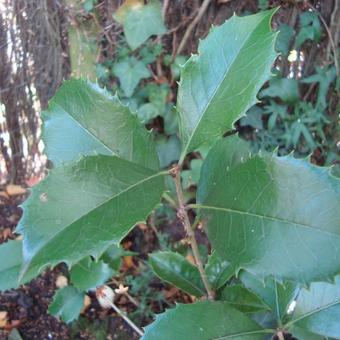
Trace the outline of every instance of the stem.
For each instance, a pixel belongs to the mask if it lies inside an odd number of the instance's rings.
[[[283,331],[278,331],[277,334],[276,334],[279,340],[285,340],[284,336],[282,332]]]
[[[195,261],[199,271],[201,278],[206,290],[209,299],[214,301],[214,293],[210,286],[209,282],[206,275],[200,256],[197,243],[194,232],[191,225],[187,211],[185,206],[185,202],[182,188],[179,168],[178,166],[174,168],[173,167],[172,172],[173,176],[176,187],[179,208],[178,209],[178,216],[182,223],[189,238],[191,246]]]
[[[134,324],[132,320],[128,318],[126,314],[121,310],[112,302],[108,299],[108,301],[113,309],[119,314],[119,316],[123,318],[126,323],[132,328],[140,335],[143,336],[144,334],[144,332],[135,324]]]

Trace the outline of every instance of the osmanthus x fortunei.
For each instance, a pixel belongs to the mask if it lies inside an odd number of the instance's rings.
[[[197,297],[197,303],[180,304],[158,316],[152,324],[146,327],[143,339],[265,339],[276,334],[282,340],[287,331],[300,339],[340,338],[340,236],[340,182],[328,169],[312,165],[308,159],[296,159],[291,155],[279,158],[275,153],[250,154],[247,143],[235,135],[223,137],[256,101],[256,94],[269,77],[271,67],[277,55],[274,49],[276,35],[269,27],[274,10],[244,17],[234,16],[222,25],[211,30],[207,38],[200,42],[197,55],[193,55],[183,67],[178,90],[177,107],[182,151],[178,164],[170,169],[159,169],[157,152],[152,136],[139,122],[136,116],[114,96],[85,80],[67,80],[57,92],[43,116],[46,153],[54,165],[44,180],[33,188],[29,197],[22,207],[24,212],[16,232],[23,234],[23,241],[10,241],[0,247],[0,255],[12,253],[9,260],[0,264],[0,289],[7,289],[30,280],[46,268],[64,261],[73,271],[73,287],[67,290],[73,296],[107,280],[113,273],[102,257],[110,246],[117,245],[138,222],[144,221],[161,200],[166,188],[164,183],[167,175],[173,178],[177,191],[178,213],[189,237],[196,265],[191,264],[179,254],[172,252],[158,252],[150,255],[149,265],[160,278]],[[180,177],[186,155],[206,145],[212,146],[202,166],[195,204],[186,204]],[[188,215],[188,209],[194,209],[204,225],[213,250],[206,264],[201,261],[194,233]],[[77,279],[84,267],[98,278],[87,285],[88,276]]]

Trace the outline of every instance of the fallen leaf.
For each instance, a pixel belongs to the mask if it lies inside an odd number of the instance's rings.
[[[56,287],[61,288],[63,288],[67,286],[68,284],[68,280],[65,276],[61,275],[59,275],[56,280],[55,285],[56,283]]]
[[[9,196],[21,195],[26,193],[26,189],[18,185],[16,185],[10,184],[6,186],[6,191]]]
[[[8,322],[8,312],[6,311],[0,311],[0,328],[5,328]]]
[[[91,304],[91,298],[87,295],[85,293],[84,298],[83,305],[82,309],[80,313],[83,313],[81,314],[85,313],[85,312]]]

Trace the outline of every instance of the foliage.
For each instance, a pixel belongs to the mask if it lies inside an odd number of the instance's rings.
[[[0,270],[10,277],[10,285],[28,280],[46,268],[64,262],[69,266],[72,285],[58,290],[49,311],[67,322],[74,320],[81,310],[84,292],[103,283],[119,269],[119,257],[125,254],[117,246],[135,225],[145,220],[165,196],[177,210],[177,214],[187,232],[195,262],[191,263],[180,254],[169,250],[149,255],[149,265],[158,277],[197,297],[207,296],[212,301],[197,301],[191,304],[180,304],[160,315],[145,330],[144,339],[201,339],[222,338],[263,339],[267,336],[289,332],[305,338],[315,336],[340,337],[339,319],[339,224],[340,182],[327,169],[312,165],[308,159],[296,159],[292,155],[281,157],[272,152],[251,153],[249,145],[232,132],[237,122],[256,101],[256,94],[267,79],[276,54],[274,47],[277,34],[271,32],[270,23],[274,10],[243,17],[234,17],[218,28],[214,28],[200,44],[198,55],[193,55],[182,68],[177,101],[180,147],[176,135],[176,127],[167,135],[161,137],[146,130],[140,120],[145,123],[160,115],[165,120],[172,111],[167,109],[170,90],[165,84],[143,84],[142,88],[137,87],[158,52],[147,48],[136,52],[122,49],[118,60],[109,65],[110,70],[119,77],[125,105],[116,97],[86,80],[71,80],[62,85],[44,115],[44,139],[47,155],[54,165],[44,180],[33,188],[30,196],[23,206],[24,213],[17,230],[23,234],[22,263],[20,276],[21,249],[16,246],[14,262]],[[319,83],[320,96],[312,107],[299,100],[301,80],[276,77],[260,93],[267,102],[256,107],[254,117],[245,117],[240,124],[256,124],[257,129],[264,128],[263,111],[276,114],[269,118],[267,125],[274,128],[277,119],[284,120],[296,115],[304,119],[292,123],[294,145],[298,145],[300,135],[312,142],[302,124],[311,123],[305,113],[312,108],[322,117],[325,106],[324,96],[335,77],[329,67],[302,81]],[[128,44],[136,49],[152,34],[161,34],[161,29],[145,30],[137,40],[129,39],[129,20],[133,17],[137,28],[136,12],[142,17],[157,8],[157,24],[160,13],[159,2],[126,1],[115,16],[123,25]],[[141,295],[140,308],[146,310],[149,271],[145,269],[138,279],[126,277],[127,283]],[[201,224],[206,228],[212,251],[207,260],[201,260],[193,228]],[[316,19],[306,15],[301,20],[301,26],[315,27],[314,35],[300,38],[304,41],[318,37]],[[197,195],[185,196],[183,190],[198,181]],[[185,171],[193,150],[200,154]],[[158,169],[180,159],[177,165],[164,171]],[[166,184],[175,198],[164,195]],[[197,217],[192,226],[188,210]],[[194,196],[196,204],[186,204]],[[172,61],[168,67],[175,69],[176,62]],[[9,250],[1,245],[0,252]],[[268,2],[263,1],[258,5],[266,6]],[[292,301],[297,305],[291,312]],[[288,45],[281,50],[289,51]]]

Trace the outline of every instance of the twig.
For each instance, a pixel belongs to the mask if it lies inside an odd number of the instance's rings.
[[[208,7],[211,1],[212,0],[204,0],[198,12],[196,17],[194,19],[190,24],[187,29],[185,33],[177,50],[176,55],[180,54],[184,48],[191,33],[193,29],[200,20]]]
[[[139,335],[143,336],[144,334],[144,333],[132,320],[128,318],[126,314],[121,310],[112,302],[107,298],[106,299],[107,301],[110,306],[116,311],[118,315],[122,317],[127,324],[136,331]]]
[[[279,340],[285,340],[284,336],[282,332],[283,331],[278,331],[277,334],[276,334]]]
[[[181,182],[180,172],[178,166],[177,166],[170,170],[170,174],[173,176],[176,188],[178,199],[178,204],[179,206],[178,211],[178,215],[184,227],[190,241],[191,246],[195,261],[197,266],[203,283],[207,292],[208,297],[210,300],[214,300],[214,293],[211,288],[204,269],[200,256],[197,243],[194,232],[191,225],[187,211],[185,207],[185,203]]]
[[[131,303],[135,305],[137,307],[139,307],[139,302],[127,292],[125,292],[124,295],[129,299]],[[115,279],[113,278],[111,279],[112,283],[113,283],[117,286],[119,286],[119,282]]]
[[[332,34],[325,20],[319,11],[312,5],[307,1],[307,6],[315,12],[316,12],[320,19],[323,24],[329,38],[329,42],[333,51],[334,59],[334,64],[336,69],[336,73],[338,77],[339,75],[339,68],[337,52],[337,48],[335,44],[333,39]]]
[[[165,22],[167,9],[169,4],[169,0],[164,0],[163,2],[162,13],[162,17],[164,22]]]

